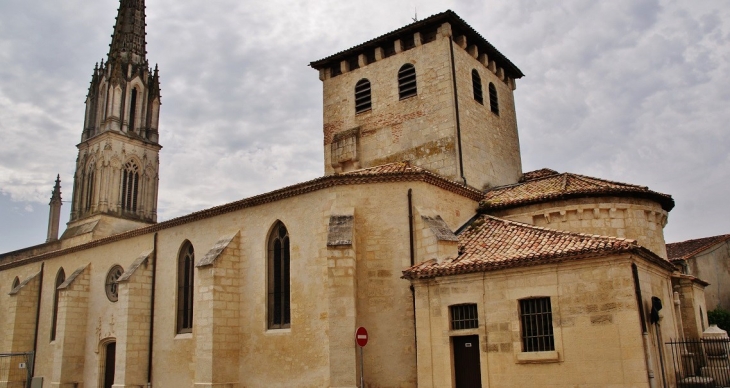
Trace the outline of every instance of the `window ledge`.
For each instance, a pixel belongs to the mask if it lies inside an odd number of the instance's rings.
[[[559,362],[559,353],[556,351],[544,351],[542,352],[521,352],[516,354],[517,358],[517,363],[550,363]]]
[[[291,332],[291,328],[283,328],[279,329],[267,329],[265,333],[267,335],[283,335],[290,334]]]
[[[175,335],[174,339],[177,340],[188,339],[192,339],[193,337],[192,332],[187,332],[189,333],[179,333]]]

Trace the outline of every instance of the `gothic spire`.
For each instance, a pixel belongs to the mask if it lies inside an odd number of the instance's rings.
[[[119,58],[127,62],[131,62],[137,64],[145,63],[146,59],[145,22],[145,0],[120,0],[120,4],[112,38],[112,43],[110,44],[109,59]]]

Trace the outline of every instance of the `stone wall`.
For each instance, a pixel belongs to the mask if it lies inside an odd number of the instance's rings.
[[[730,241],[725,241],[686,260],[689,274],[710,283],[705,289],[705,296],[707,303],[707,307],[710,311],[719,307],[730,311]]]

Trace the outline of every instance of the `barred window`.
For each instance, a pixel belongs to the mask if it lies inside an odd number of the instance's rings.
[[[478,73],[475,69],[472,70],[472,74],[473,92],[474,98],[478,103],[483,104],[483,99],[482,86],[481,79]]]
[[[488,87],[489,91],[490,105],[491,111],[499,116],[499,112],[498,97],[496,89],[493,83],[490,82]]]
[[[355,88],[355,109],[356,113],[359,113],[371,110],[372,106],[371,101],[371,85],[368,79],[363,79],[358,81]]]
[[[458,305],[450,306],[451,324],[451,330],[460,330],[478,328],[478,321],[477,308],[476,304],[464,304],[462,305]]]
[[[59,297],[60,291],[58,288],[64,283],[65,279],[65,272],[63,268],[59,268],[55,281],[52,317],[51,336],[50,340],[53,341],[56,339],[57,324],[58,308]]]
[[[522,335],[522,352],[529,352],[553,351],[555,349],[554,344],[553,328],[551,306],[551,302],[549,297],[540,297],[520,300],[521,331]]]
[[[417,94],[416,74],[415,67],[411,64],[404,64],[400,69],[398,73],[399,97],[400,99],[404,99],[413,96]]]
[[[268,246],[268,328],[272,329],[289,328],[291,319],[290,314],[290,243],[287,229],[283,223],[277,222],[272,231],[269,237]]]
[[[185,241],[180,250],[178,258],[178,275],[177,284],[178,288],[177,303],[177,333],[187,333],[192,332],[193,323],[194,267],[194,249],[192,245],[189,241]]]

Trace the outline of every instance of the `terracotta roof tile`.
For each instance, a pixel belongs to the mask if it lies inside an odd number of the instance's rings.
[[[715,245],[730,239],[730,234],[721,235],[696,239],[673,243],[666,244],[667,254],[670,261],[685,260]]]
[[[614,254],[635,252],[669,269],[674,269],[670,263],[637,244],[634,240],[553,230],[502,219],[486,215],[482,215],[477,219],[459,235],[459,256],[438,263],[434,260],[423,262],[403,271],[404,278],[411,279],[426,278],[489,271],[507,268],[528,266]]]
[[[556,171],[548,168],[543,168],[543,169],[531,171],[526,173],[523,173],[519,181],[520,182],[524,182],[550,176],[556,175],[560,174]]]
[[[480,204],[480,210],[485,211],[502,209],[549,201],[574,198],[598,196],[622,196],[646,198],[656,201],[661,204],[662,208],[667,211],[671,210],[674,206],[674,201],[670,195],[660,193],[649,190],[648,187],[617,182],[570,173],[550,174],[548,168],[525,174],[532,179],[512,185],[493,188],[485,193],[485,197]],[[534,175],[544,175],[535,179]]]

